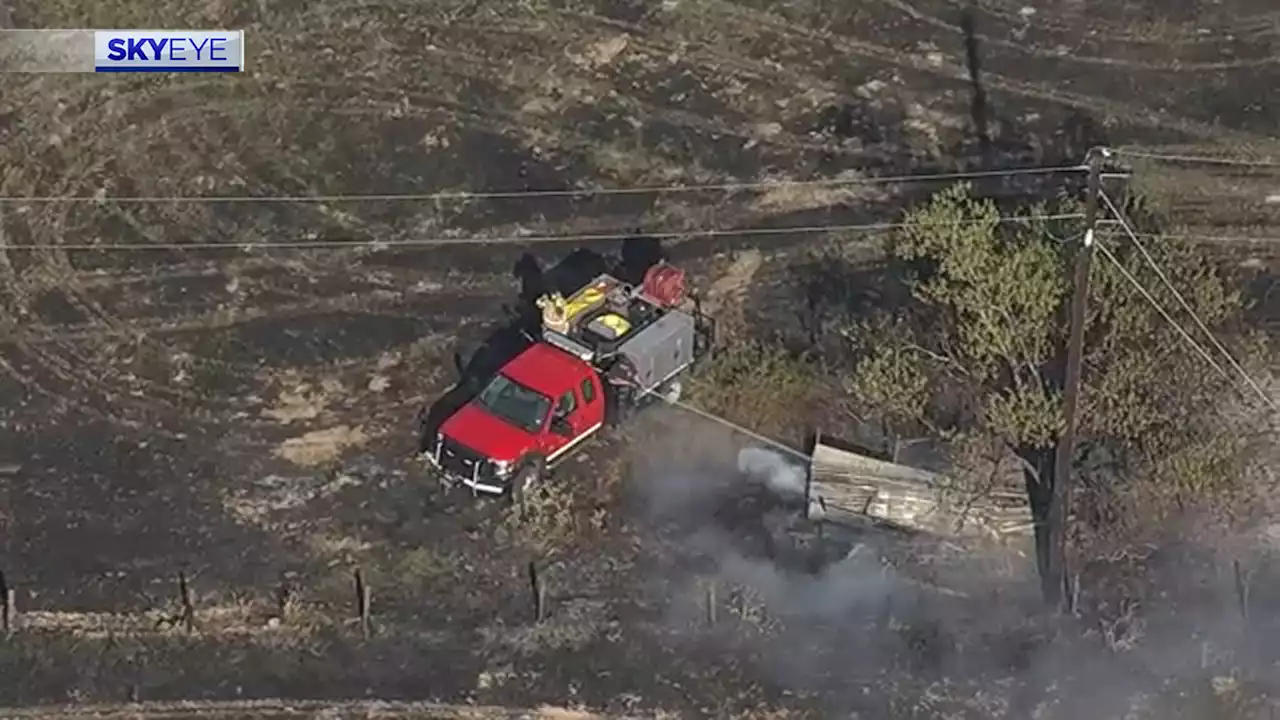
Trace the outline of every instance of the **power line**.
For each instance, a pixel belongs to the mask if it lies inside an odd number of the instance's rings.
[[[714,183],[710,184],[483,192],[462,191],[394,194],[351,194],[300,196],[107,196],[0,196],[0,203],[22,204],[81,203],[141,204],[146,203],[284,203],[291,202],[314,203],[426,201],[474,199],[519,199],[561,197],[579,197],[700,192],[726,192],[794,187],[829,187],[975,179],[1083,171],[1084,165],[1071,166],[1042,166],[986,171],[974,171],[854,178],[836,178],[805,180]]]
[[[1154,239],[1175,239],[1226,244],[1276,244],[1280,243],[1280,236],[1250,235],[1223,235],[1204,233],[1135,233],[1139,238]],[[1120,221],[1103,219],[1098,221],[1100,226],[1120,226]]]
[[[1167,275],[1143,245],[1120,209],[1104,191],[1099,195],[1114,217],[1129,236],[1135,246],[1165,286],[1200,329],[1210,340],[1216,348],[1227,360],[1233,368],[1258,395],[1275,410],[1280,410],[1279,406],[1248,373],[1225,346],[1208,327],[1174,285]]]
[[[240,250],[410,247],[491,244],[524,245],[528,244],[621,241],[637,238],[670,239],[697,237],[745,237],[767,235],[829,233],[836,232],[877,232],[908,227],[908,222],[797,226],[768,228],[733,228],[654,232],[643,231],[554,235],[410,238],[393,240],[323,240],[268,243],[132,243],[99,245],[50,243],[0,246],[0,251],[13,250],[143,251],[148,250],[199,250],[222,249]],[[1082,218],[1082,213],[1066,213],[1046,216],[1010,216],[997,218],[997,222],[1002,224],[1040,220],[1064,220]],[[950,224],[956,226],[968,226],[988,222],[976,220]]]
[[[1280,162],[1268,160],[1250,160],[1203,156],[1170,154],[1124,149],[1114,149],[1113,152],[1118,155],[1175,162],[1211,164],[1250,167],[1267,167],[1280,168]]]
[[[811,461],[811,455],[798,450],[780,441],[761,434],[724,418],[677,399],[669,399],[658,393],[654,395],[672,406],[680,408],[756,440],[803,461]]]
[[[1201,357],[1230,383],[1235,384],[1231,375],[1215,360],[1208,353],[1158,302],[1142,284],[1129,272],[1100,239],[1095,237],[1093,241],[1106,258],[1119,270],[1122,275],[1182,337]]]
[[[1280,243],[1280,236],[1219,235],[1205,234],[1171,234],[1137,233],[1139,237],[1154,239],[1162,238],[1212,242],[1227,244],[1247,244],[1251,243],[1268,244]]]

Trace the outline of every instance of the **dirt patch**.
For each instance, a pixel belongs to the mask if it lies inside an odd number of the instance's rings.
[[[326,379],[320,382],[318,386],[299,381],[296,375],[291,375],[288,380],[293,385],[280,392],[274,406],[263,411],[263,416],[285,424],[315,419],[326,409],[332,398],[340,394],[343,389],[341,383],[333,379]]]
[[[337,460],[345,451],[363,446],[370,439],[362,428],[345,425],[313,431],[286,441],[279,446],[276,452],[278,456],[303,467],[318,467]]]
[[[574,57],[574,62],[580,66],[594,69],[609,65],[615,61],[628,47],[630,40],[628,36],[624,34],[601,40],[591,44],[582,55]]]
[[[752,204],[752,210],[762,213],[789,213],[833,207],[850,204],[854,202],[880,199],[862,188],[855,186],[781,184],[761,194]]]
[[[280,514],[301,509],[311,502],[330,496],[349,486],[357,486],[361,484],[358,478],[343,473],[332,477],[309,475],[298,477],[270,475],[232,494],[224,503],[238,518],[261,525],[270,525],[272,519]],[[289,457],[290,461],[299,462],[293,457]]]
[[[752,285],[756,275],[765,260],[760,250],[752,249],[740,253],[723,273],[710,286],[707,293],[707,310],[719,320],[722,334],[732,333],[744,323],[744,302],[746,293]]]

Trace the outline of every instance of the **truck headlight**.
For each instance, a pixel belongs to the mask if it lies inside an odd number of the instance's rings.
[[[490,462],[493,474],[498,477],[505,478],[510,472],[512,468],[512,462],[508,461],[495,461]]]

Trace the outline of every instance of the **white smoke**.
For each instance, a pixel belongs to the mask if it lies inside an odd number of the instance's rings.
[[[737,461],[738,471],[763,483],[773,493],[783,500],[801,500],[806,496],[807,469],[790,462],[778,452],[756,447],[746,447],[739,452]]]

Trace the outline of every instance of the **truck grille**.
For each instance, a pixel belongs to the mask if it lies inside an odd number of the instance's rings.
[[[443,469],[447,472],[468,478],[472,477],[476,467],[485,460],[481,455],[446,436],[443,440],[440,462]]]

